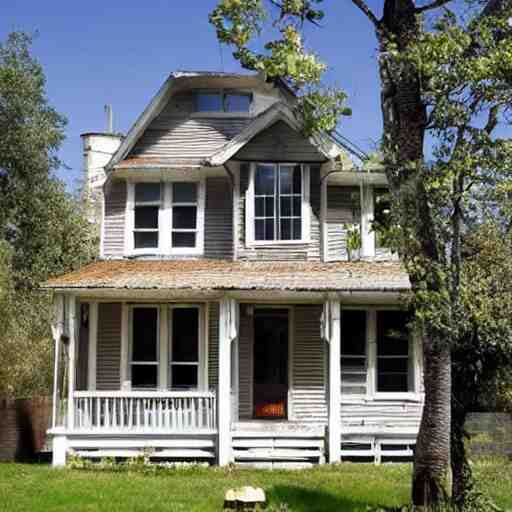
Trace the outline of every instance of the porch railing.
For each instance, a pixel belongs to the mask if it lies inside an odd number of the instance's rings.
[[[216,429],[216,396],[214,392],[125,392],[77,391],[74,395],[74,428],[78,430],[152,431],[175,432],[211,431]]]

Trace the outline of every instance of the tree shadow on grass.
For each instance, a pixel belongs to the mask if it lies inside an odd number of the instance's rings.
[[[281,504],[286,504],[292,512],[350,512],[363,511],[367,509],[368,503],[359,502],[351,499],[322,490],[315,490],[307,487],[288,485],[277,485],[268,490],[267,494],[270,502],[275,505]]]

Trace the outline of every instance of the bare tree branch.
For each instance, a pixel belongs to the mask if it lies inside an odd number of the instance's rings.
[[[489,111],[488,118],[485,128],[484,126],[484,131],[489,135],[491,134],[496,127],[498,123],[498,116],[500,108],[500,105],[493,105]]]
[[[380,21],[371,10],[366,3],[365,0],[352,0],[353,4],[359,8],[365,15],[375,26],[378,29],[382,28],[381,27],[381,23]]]
[[[448,3],[452,1],[453,0],[436,0],[431,3],[423,6],[418,7],[414,10],[418,13],[421,13],[426,11],[435,9],[443,6]]]

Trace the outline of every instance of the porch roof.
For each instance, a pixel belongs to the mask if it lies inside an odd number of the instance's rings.
[[[45,289],[122,289],[145,290],[169,289],[182,290],[227,290],[332,291],[364,291],[375,292],[390,291],[395,292],[410,289],[410,284],[407,274],[398,262],[334,262],[330,263],[310,262],[252,262],[198,259],[200,260],[108,260],[98,261],[85,266],[78,270],[49,280],[41,286]]]

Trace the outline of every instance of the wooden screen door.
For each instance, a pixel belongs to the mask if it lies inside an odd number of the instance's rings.
[[[253,392],[254,418],[277,419],[287,418],[288,372],[289,311],[285,309],[257,308],[254,315],[254,385]]]

